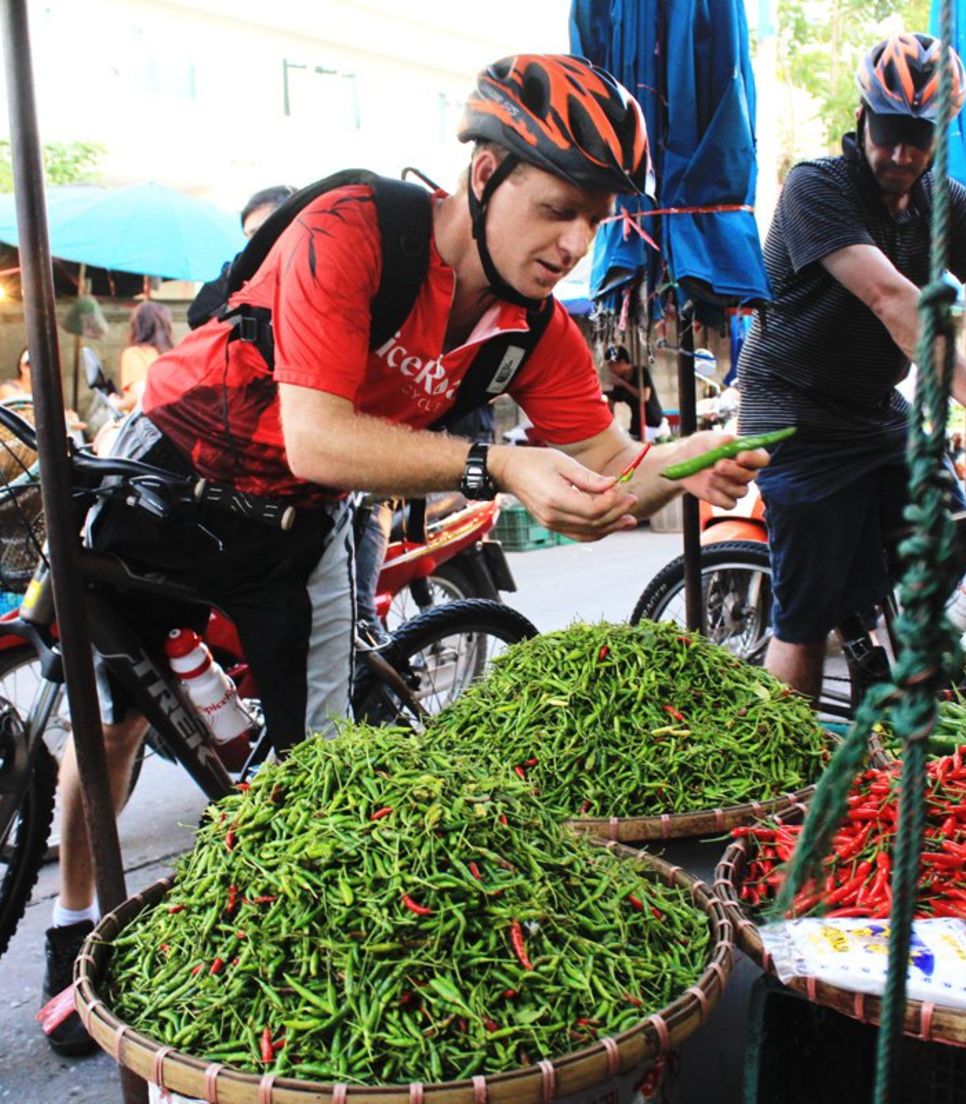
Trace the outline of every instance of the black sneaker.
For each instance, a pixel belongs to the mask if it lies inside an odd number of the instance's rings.
[[[46,971],[43,986],[43,998],[44,1004],[72,984],[73,976],[73,964],[88,934],[92,931],[94,926],[91,921],[87,920],[66,926],[49,928],[46,933]],[[93,1053],[98,1046],[83,1026],[76,1010],[46,1037],[53,1050],[62,1055],[76,1057]]]

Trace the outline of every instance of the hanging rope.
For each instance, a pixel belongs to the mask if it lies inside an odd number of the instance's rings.
[[[904,569],[900,590],[901,613],[896,628],[901,650],[890,682],[873,687],[858,710],[854,722],[819,783],[774,913],[781,917],[789,908],[796,892],[813,877],[818,882],[824,857],[830,853],[832,838],[845,813],[847,793],[865,761],[873,724],[885,720],[903,743],[899,825],[894,848],[889,969],[877,1046],[875,1104],[889,1104],[906,1002],[906,978],[923,830],[928,737],[936,722],[938,692],[963,665],[958,633],[945,616],[945,603],[962,572],[950,514],[950,479],[943,463],[949,396],[955,358],[955,330],[950,309],[956,293],[944,280],[949,234],[948,141],[952,81],[947,52],[952,33],[952,0],[943,0],[941,22],[943,47],[934,178],[930,283],[923,289],[919,300],[920,338],[917,352],[918,376],[908,446],[910,504],[905,515],[915,532],[900,548]]]

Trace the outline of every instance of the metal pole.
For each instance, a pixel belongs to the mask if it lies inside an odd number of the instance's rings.
[[[689,629],[703,632],[705,627],[701,585],[700,556],[700,529],[698,500],[686,492],[683,497],[682,510],[686,622]],[[694,377],[694,353],[693,308],[689,302],[678,308],[678,384],[681,437],[689,436],[697,427]]]
[[[109,911],[126,898],[126,891],[108,778],[82,590],[73,583],[80,577],[76,521],[73,515],[51,261],[47,230],[42,159],[36,116],[26,0],[2,0],[2,30],[24,299],[43,502],[56,609],[85,817],[91,845],[98,899],[102,911]],[[121,1076],[126,1104],[139,1104],[147,1099],[146,1084],[139,1078]]]

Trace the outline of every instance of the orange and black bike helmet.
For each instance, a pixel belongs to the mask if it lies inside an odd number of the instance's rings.
[[[522,160],[569,181],[577,187],[631,194],[650,190],[651,173],[645,120],[639,103],[608,72],[575,55],[520,55],[499,60],[479,74],[476,91],[468,100],[458,136],[461,141],[484,139],[501,144]]]
[[[564,179],[578,188],[617,193],[652,193],[652,175],[644,114],[634,97],[606,71],[578,56],[519,54],[493,63],[479,74],[475,91],[468,101],[458,133],[460,142],[479,140],[495,142],[509,151],[478,197],[468,188],[469,209],[480,258],[492,289],[499,297],[535,310],[541,303],[522,296],[500,276],[488,251],[485,229],[487,207],[495,190],[521,161]]]
[[[938,116],[942,44],[938,38],[923,33],[901,33],[887,38],[868,51],[859,67],[856,78],[863,105],[877,115],[901,115],[933,124]],[[952,70],[952,115],[959,113],[966,96],[966,76],[961,59],[951,48],[949,54]]]

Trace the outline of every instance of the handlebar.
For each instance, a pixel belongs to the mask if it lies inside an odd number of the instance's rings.
[[[126,496],[129,505],[137,506],[158,517],[166,517],[175,504],[208,505],[284,531],[292,528],[296,515],[295,509],[285,503],[249,494],[205,480],[181,476],[138,460],[128,458],[96,455],[87,447],[77,445],[68,439],[68,454],[72,469],[103,479],[115,478],[122,480],[121,484],[105,484],[90,491],[95,494]],[[12,410],[0,404],[0,424],[34,452],[38,451],[35,427]]]

